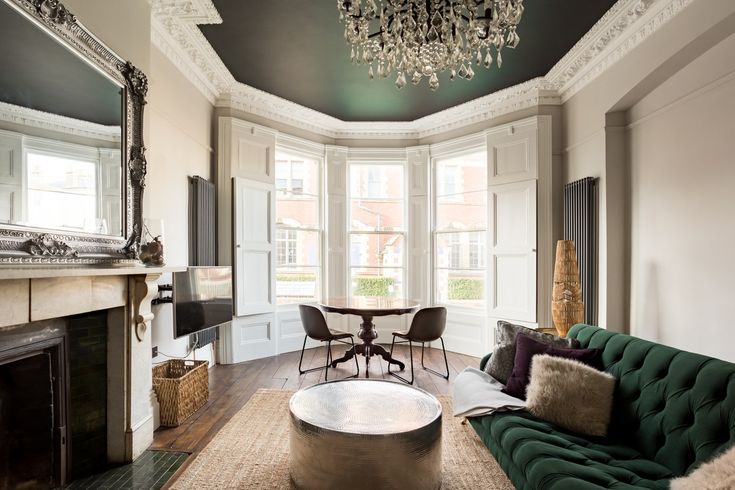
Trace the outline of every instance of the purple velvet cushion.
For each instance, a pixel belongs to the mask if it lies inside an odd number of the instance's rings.
[[[519,333],[517,337],[514,364],[512,372],[503,391],[512,396],[526,400],[526,388],[530,379],[531,362],[534,355],[541,354],[547,354],[553,356],[576,360],[600,370],[600,349],[581,349],[556,347],[545,344]]]

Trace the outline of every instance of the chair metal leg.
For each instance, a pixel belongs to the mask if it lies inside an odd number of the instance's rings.
[[[331,361],[331,341],[327,341],[327,360],[325,366],[325,383],[328,379],[328,371]]]
[[[388,366],[388,373],[393,376],[406,383],[412,385],[414,381],[414,372],[412,350],[412,342],[408,339],[410,357],[411,373],[411,379],[409,380],[401,376],[394,372],[390,372],[390,363]],[[391,345],[391,349],[390,353],[392,358],[393,349],[395,342],[395,335],[393,341]]]
[[[302,348],[301,355],[299,363],[299,374],[303,374],[319,370],[326,369],[322,366],[318,366],[313,368],[307,369],[302,369],[302,364],[306,342],[307,342],[308,336],[305,336],[304,342]],[[331,359],[331,341],[328,341],[327,365],[327,369]],[[325,370],[325,379],[326,381],[327,374]]]
[[[449,374],[448,363],[443,338],[440,337],[445,364],[446,371],[446,375],[438,372],[425,366],[423,360],[423,356],[424,346],[422,342],[422,368],[436,375],[444,378],[448,380],[449,378]]]
[[[393,335],[390,349],[390,353],[391,359],[393,356],[393,352],[396,339],[396,337],[397,336]],[[388,363],[387,370],[389,374],[392,374],[390,369],[391,365],[392,364]]]
[[[301,353],[298,370],[300,374],[303,374],[308,371],[303,371],[302,368],[302,364],[305,348],[306,343],[308,338],[309,337],[305,335],[304,340],[302,347]]]

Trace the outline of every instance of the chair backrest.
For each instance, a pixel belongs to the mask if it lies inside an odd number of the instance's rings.
[[[447,310],[443,307],[429,307],[418,310],[413,319],[407,335],[412,341],[423,342],[428,342],[438,340],[443,334],[445,329]]]
[[[316,340],[325,340],[329,339],[331,335],[325,319],[320,309],[314,306],[301,304],[303,305],[299,305],[299,309],[303,327],[307,336]]]

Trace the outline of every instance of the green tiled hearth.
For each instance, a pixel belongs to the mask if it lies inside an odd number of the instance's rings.
[[[133,463],[113,468],[105,472],[85,478],[76,480],[64,488],[69,489],[132,489],[139,490],[160,489],[180,467],[190,454],[182,452],[160,451],[147,451]]]

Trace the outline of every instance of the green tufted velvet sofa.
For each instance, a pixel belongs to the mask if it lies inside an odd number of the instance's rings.
[[[630,489],[640,488],[667,489],[671,478],[681,476],[735,442],[735,364],[590,326],[579,324],[570,329],[569,336],[578,339],[582,346],[603,349],[602,358],[604,369],[618,379],[611,425],[607,438],[589,438],[566,432],[525,412],[508,412],[469,419],[472,425],[516,487],[525,490]],[[481,369],[488,362],[489,354],[481,362]]]

